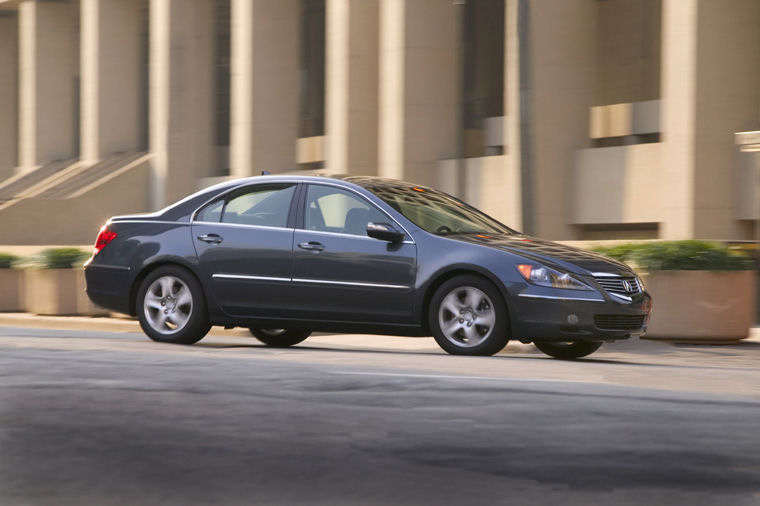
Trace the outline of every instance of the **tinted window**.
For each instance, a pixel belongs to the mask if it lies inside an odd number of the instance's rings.
[[[196,221],[211,222],[218,222],[220,221],[223,208],[224,204],[224,200],[219,200],[209,204],[199,211],[196,217]]]
[[[368,222],[389,222],[388,218],[368,202],[362,198],[350,192],[333,187],[316,185],[309,185],[307,193],[304,223],[306,229],[366,236],[366,227]]]
[[[295,189],[295,185],[267,185],[253,188],[248,191],[234,195],[229,200],[223,210],[221,217],[222,223],[229,223],[276,227],[286,227],[291,203]]]

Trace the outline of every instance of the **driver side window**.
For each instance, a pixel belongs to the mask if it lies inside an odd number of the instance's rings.
[[[304,225],[305,229],[312,230],[366,236],[367,222],[388,222],[388,218],[368,202],[357,195],[335,187],[316,185],[308,185]]]

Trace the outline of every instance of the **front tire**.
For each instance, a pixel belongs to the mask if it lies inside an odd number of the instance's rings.
[[[268,346],[282,348],[291,346],[299,343],[305,340],[312,332],[304,330],[282,329],[264,329],[251,327],[249,329],[252,335],[260,341]]]
[[[569,360],[581,358],[589,355],[596,351],[602,346],[603,342],[577,341],[571,341],[567,342],[534,342],[535,346],[544,353],[555,358]]]
[[[442,349],[451,354],[485,356],[493,355],[503,349],[508,342],[509,323],[506,305],[498,289],[486,279],[473,275],[461,275],[444,282],[436,291],[431,300],[428,318],[433,337]]]
[[[178,266],[164,266],[156,269],[147,275],[141,284],[137,296],[137,315],[141,326],[146,335],[155,341],[179,344],[194,344],[208,333],[210,326],[204,293],[200,284],[190,272]]]

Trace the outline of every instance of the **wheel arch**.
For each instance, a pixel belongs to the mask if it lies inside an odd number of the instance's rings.
[[[455,277],[462,275],[473,275],[484,279],[492,284],[499,292],[507,312],[507,326],[510,337],[512,333],[512,317],[506,289],[494,274],[486,270],[471,266],[458,266],[446,271],[438,273],[429,284],[424,293],[422,300],[420,312],[420,320],[426,333],[430,334],[430,330],[427,316],[429,313],[430,304],[433,296],[440,286],[447,281]]]

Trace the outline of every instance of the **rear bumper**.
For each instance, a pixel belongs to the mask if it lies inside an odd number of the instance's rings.
[[[114,266],[104,266],[88,264],[85,268],[86,292],[91,301],[101,307],[117,312],[130,314],[130,268]]]
[[[580,340],[589,341],[611,341],[624,339],[645,334],[651,310],[651,297],[646,293],[640,293],[629,303],[620,303],[609,300],[592,301],[575,299],[514,297],[510,309],[512,338],[523,342]]]

